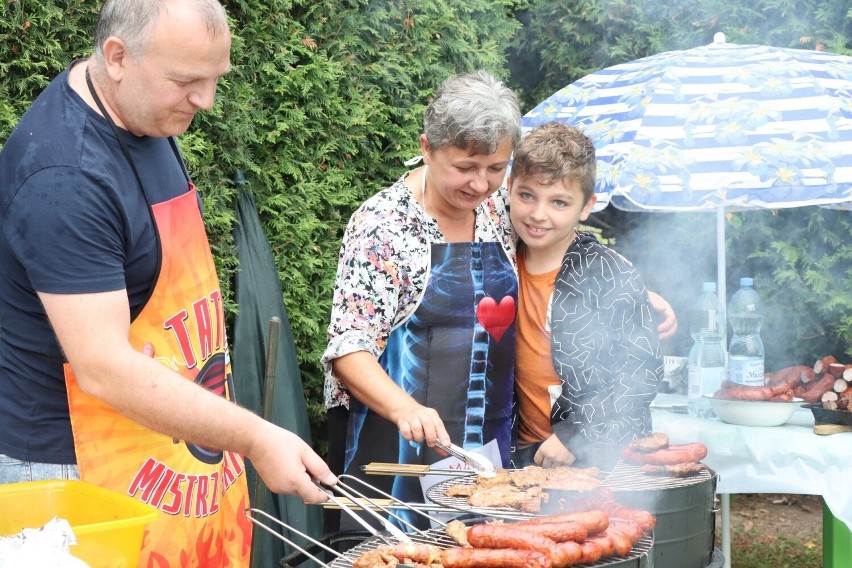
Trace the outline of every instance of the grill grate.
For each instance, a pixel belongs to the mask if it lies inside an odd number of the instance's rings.
[[[696,475],[688,477],[676,477],[649,475],[641,471],[640,467],[620,461],[601,482],[601,487],[606,487],[614,491],[627,490],[654,490],[680,488],[702,483],[712,478],[716,474],[707,467]],[[522,520],[536,515],[519,511],[508,507],[497,507],[487,508],[470,506],[467,497],[448,497],[444,492],[451,486],[455,485],[472,486],[476,484],[477,475],[470,475],[447,479],[437,483],[427,490],[426,498],[434,503],[465,512],[514,520]],[[560,490],[555,489],[547,491],[552,494],[558,494]]]
[[[526,513],[507,507],[474,507],[469,504],[467,497],[451,497],[444,494],[450,486],[459,485],[471,487],[476,484],[477,474],[465,476],[443,480],[431,486],[426,493],[426,498],[437,504],[461,511],[490,517],[503,518],[509,520],[520,520],[530,518],[536,515],[530,513]]]
[[[644,568],[650,552],[653,546],[653,538],[646,534],[641,540],[636,543],[627,557],[608,557],[591,564],[576,565],[576,568],[607,567]],[[354,561],[363,553],[385,544],[379,537],[373,537],[357,545],[341,555],[328,565],[332,568],[351,568]],[[410,534],[412,541],[418,543],[435,545],[442,549],[458,546],[455,542],[447,536],[443,529],[431,529],[421,534]],[[483,521],[481,519],[469,524]]]
[[[623,490],[649,490],[670,489],[690,486],[706,482],[715,475],[709,468],[705,468],[696,475],[688,477],[676,477],[649,475],[641,471],[640,466],[632,465],[620,461],[602,482],[602,486],[608,487],[614,491]]]

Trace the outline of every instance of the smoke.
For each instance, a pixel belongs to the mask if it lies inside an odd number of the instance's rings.
[[[665,355],[686,356],[692,344],[687,317],[688,311],[700,296],[702,283],[706,281],[716,281],[716,216],[711,213],[698,213],[624,212],[611,206],[592,215],[591,223],[602,222],[607,226],[606,233],[613,238],[612,246],[636,266],[643,278],[648,289],[664,297],[672,306],[678,318],[678,331],[674,337],[665,341],[663,345]]]
[[[745,211],[727,214],[725,233],[726,280],[727,296],[720,299],[725,307],[738,288],[740,277],[752,277],[763,302],[764,318],[761,336],[765,347],[767,372],[798,364],[811,365],[820,356],[832,354],[843,360],[845,347],[839,327],[849,314],[850,306],[841,304],[846,284],[852,273],[852,261],[844,253],[844,240],[840,235],[849,227],[842,215],[849,213],[814,207]],[[605,235],[612,239],[611,245],[635,265],[642,275],[648,289],[661,295],[672,305],[678,318],[678,331],[674,337],[663,342],[664,355],[686,356],[693,342],[689,334],[688,312],[700,295],[703,282],[717,280],[717,237],[715,212],[624,212],[611,206],[592,215],[590,223],[603,227]],[[728,323],[728,341],[732,331]]]

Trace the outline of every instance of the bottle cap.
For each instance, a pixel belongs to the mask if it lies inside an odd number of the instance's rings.
[[[717,290],[715,282],[707,282],[703,283],[703,292],[714,292],[714,294]]]
[[[745,287],[752,287],[753,285],[753,278],[748,277],[744,277],[740,279],[740,286]]]

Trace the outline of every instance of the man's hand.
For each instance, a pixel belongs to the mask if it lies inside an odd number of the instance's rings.
[[[678,328],[677,319],[674,311],[671,305],[663,298],[657,294],[649,291],[649,297],[652,308],[664,319],[658,326],[657,330],[662,341],[673,336],[676,332]]]
[[[544,441],[537,451],[534,457],[534,463],[542,467],[547,468],[570,466],[576,461],[576,457],[562,443],[554,433],[549,438]]]
[[[267,422],[263,422],[263,429],[257,433],[255,442],[247,456],[268,488],[275,493],[285,493],[299,496],[307,503],[321,503],[328,500],[327,495],[316,485],[315,480],[327,485],[337,484],[337,478],[332,473],[326,463],[299,437],[293,433]]]

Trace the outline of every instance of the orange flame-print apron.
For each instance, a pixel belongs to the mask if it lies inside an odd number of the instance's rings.
[[[248,566],[251,544],[251,523],[242,512],[249,506],[243,457],[236,454],[197,446],[157,433],[129,420],[99,400],[80,391],[69,364],[65,368],[74,441],[81,479],[125,494],[159,509],[159,519],[146,528],[139,565],[152,568]],[[162,246],[162,268],[150,299],[130,326],[130,343],[140,352],[147,343],[153,344],[156,359],[186,378],[233,401],[233,387],[226,343],[223,308],[219,284],[197,202],[196,192],[190,183],[190,190],[175,199],[151,206]]]

